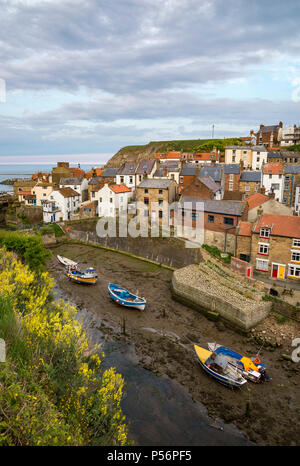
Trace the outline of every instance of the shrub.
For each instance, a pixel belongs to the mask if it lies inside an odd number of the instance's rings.
[[[76,308],[61,300],[55,301],[52,295],[53,281],[46,272],[38,275],[16,258],[13,253],[0,248],[0,281],[2,285],[0,292],[0,338],[4,338],[7,346],[7,361],[0,365],[0,446],[19,445],[127,445],[127,431],[120,405],[124,381],[121,376],[112,368],[106,370],[102,369],[100,355],[96,352],[92,355],[84,329],[79,322],[75,320]]]

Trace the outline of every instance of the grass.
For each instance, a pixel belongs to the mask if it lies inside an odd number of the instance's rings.
[[[51,223],[51,224],[44,226],[40,229],[40,231],[42,235],[51,234],[55,233],[55,237],[59,237],[64,236],[64,233],[60,227],[60,226],[55,223]]]

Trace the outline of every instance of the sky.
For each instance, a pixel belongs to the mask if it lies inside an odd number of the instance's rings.
[[[123,146],[145,144],[151,141],[206,138],[211,137],[213,124],[215,138],[247,136],[251,129],[257,130],[260,124],[276,124],[281,120],[284,126],[300,123],[300,1],[294,0],[166,0],[0,0],[0,163],[49,163],[59,159],[82,163],[103,164]]]

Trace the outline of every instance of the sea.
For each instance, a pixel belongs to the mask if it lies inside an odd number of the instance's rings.
[[[31,179],[32,175],[37,172],[50,173],[55,166],[56,165],[50,164],[49,165],[43,164],[0,164],[0,183],[8,179],[15,178],[27,178]],[[6,185],[0,184],[0,192],[8,191],[12,191],[13,189],[12,185]],[[80,169],[81,167],[86,173],[96,165],[80,164]],[[70,162],[70,167],[78,167],[77,163],[71,164]],[[96,167],[101,167],[101,164]]]

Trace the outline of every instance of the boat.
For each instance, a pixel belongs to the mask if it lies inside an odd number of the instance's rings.
[[[72,260],[62,256],[58,255],[57,254],[57,258],[60,263],[67,267],[77,267],[78,263]]]
[[[71,281],[82,284],[95,285],[97,281],[97,275],[95,269],[91,268],[85,270],[81,270],[70,267],[69,267],[67,271],[67,275]]]
[[[131,293],[126,289],[120,286],[115,284],[109,283],[108,287],[109,293],[112,299],[121,306],[134,308],[140,310],[144,310],[146,305],[146,301],[145,299]]]
[[[238,369],[243,377],[256,383],[264,381],[269,381],[270,379],[266,371],[266,366],[262,364],[258,356],[251,358],[245,357],[234,351],[224,346],[215,342],[213,343],[208,343],[209,350],[221,355],[225,357],[230,364]]]
[[[226,358],[221,355],[208,350],[197,345],[193,345],[200,364],[206,373],[215,379],[220,383],[226,386],[235,388],[243,386],[247,381],[240,373],[237,369],[231,366],[226,359]]]

